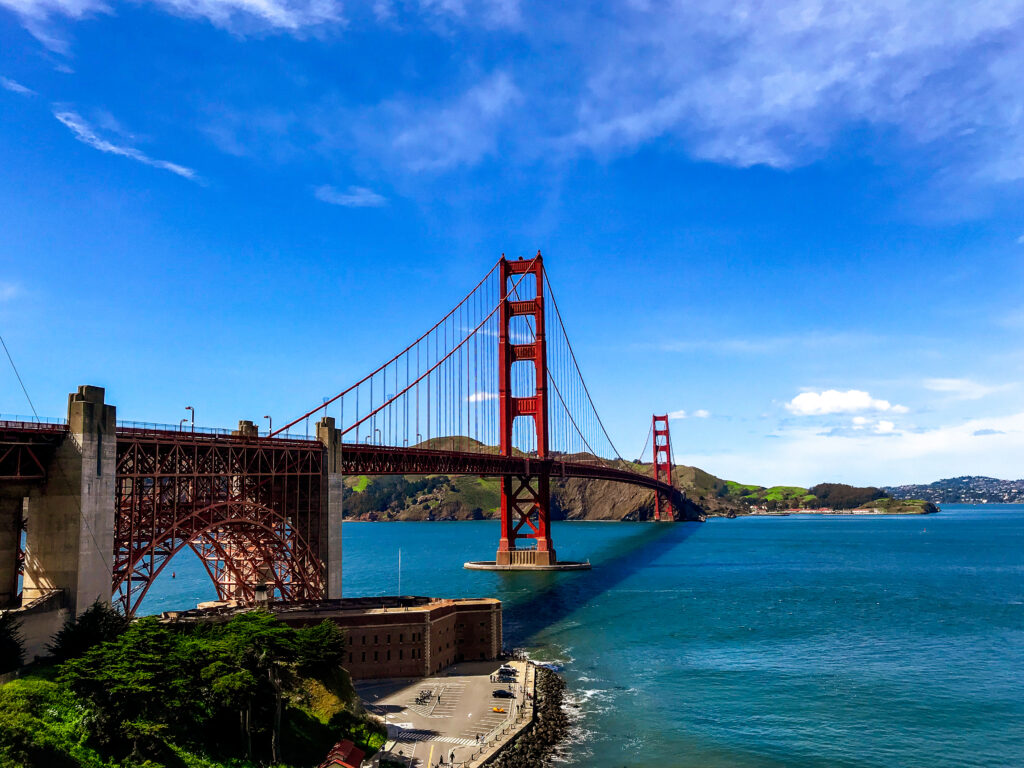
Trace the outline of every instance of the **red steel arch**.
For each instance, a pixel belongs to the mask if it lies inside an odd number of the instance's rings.
[[[314,599],[323,596],[324,573],[320,555],[323,446],[316,441],[262,440],[252,437],[120,429],[118,434],[114,552],[112,589],[128,615],[133,615],[158,575],[177,553],[188,545],[201,557],[221,599],[237,598],[252,601],[257,584],[265,583],[281,599]]]

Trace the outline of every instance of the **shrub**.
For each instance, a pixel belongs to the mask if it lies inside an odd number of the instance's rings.
[[[14,615],[9,612],[2,612],[0,616],[0,674],[10,672],[20,667],[23,661],[24,648],[20,632],[20,623]]]
[[[78,616],[69,618],[54,637],[48,649],[57,661],[61,661],[82,656],[85,652],[101,643],[116,639],[129,627],[129,620],[110,604],[97,600]]]

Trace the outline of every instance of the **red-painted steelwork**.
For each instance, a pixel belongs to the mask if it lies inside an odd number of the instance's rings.
[[[541,460],[548,459],[548,379],[544,316],[544,275],[542,258],[539,251],[535,259],[511,261],[502,256],[499,266],[501,292],[506,293],[510,278],[532,274],[535,284],[534,298],[513,300],[506,295],[499,304],[499,324],[498,381],[500,453],[507,458],[513,455],[513,424],[518,417],[533,420],[536,437],[536,455]],[[533,478],[528,474],[502,474],[501,482],[499,554],[517,549],[517,539],[532,539],[539,555],[552,562],[556,559],[550,533],[550,479],[548,474],[539,471]],[[512,391],[512,366],[519,362],[532,364],[535,374],[535,386],[533,395],[515,396]],[[510,327],[513,318],[519,316],[532,320],[533,341],[529,343],[513,343]]]
[[[652,415],[652,425],[653,471],[655,480],[672,486],[672,457],[668,415]],[[655,519],[661,521],[664,513],[666,519],[674,519],[672,510],[671,495],[663,500],[661,492],[655,492]]]
[[[56,447],[64,438],[68,430],[68,425],[31,422],[0,421],[0,481],[13,482],[36,482],[46,479],[46,468]]]
[[[265,583],[280,599],[315,599],[322,596],[324,576],[319,552],[321,537],[321,496],[324,450],[317,441],[265,439],[153,430],[118,429],[113,584],[113,591],[129,615],[136,611],[156,577],[176,553],[188,545],[201,557],[221,599],[254,600],[256,584]]]

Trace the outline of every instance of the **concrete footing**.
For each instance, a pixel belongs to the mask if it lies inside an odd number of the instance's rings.
[[[525,563],[505,564],[494,561],[470,561],[464,563],[464,569],[475,570],[502,571],[570,571],[591,570],[590,562],[566,561],[560,561],[548,564]]]
[[[559,561],[549,539],[546,546],[521,548],[508,547],[506,539],[502,539],[494,561],[472,561],[464,563],[464,568],[473,570],[510,571],[555,571],[590,570],[591,566],[589,562]]]

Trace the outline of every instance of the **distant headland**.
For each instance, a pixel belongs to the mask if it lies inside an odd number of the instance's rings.
[[[687,495],[687,517],[711,516],[726,517],[791,513],[846,514],[928,514],[939,509],[930,500],[903,498],[880,487],[857,487],[835,483],[823,483],[807,488],[795,486],[764,487],[724,480],[696,467],[678,466],[673,469],[673,484]],[[382,521],[481,520],[496,518],[500,494],[500,479],[469,476],[361,476],[346,477],[345,516],[348,520]],[[552,518],[569,520],[634,521],[651,519],[653,515],[653,495],[644,489],[603,480],[552,478]],[[642,468],[642,462],[631,462],[636,468]]]

